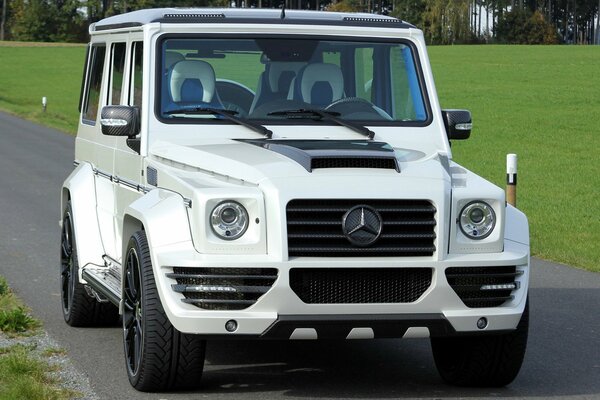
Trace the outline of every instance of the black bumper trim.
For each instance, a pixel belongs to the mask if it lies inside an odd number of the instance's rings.
[[[316,330],[318,339],[346,339],[353,328],[371,328],[374,333],[374,338],[402,338],[409,327],[428,327],[431,336],[453,336],[458,334],[447,319],[441,314],[412,314],[358,315],[282,315],[259,337],[267,339],[289,339],[296,328],[311,328]]]

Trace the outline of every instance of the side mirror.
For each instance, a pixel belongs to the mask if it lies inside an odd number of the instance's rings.
[[[100,122],[101,126],[101,130],[104,135],[113,136],[125,136],[129,138],[133,138],[140,132],[139,115],[139,108],[135,107],[118,105],[104,106],[101,112],[101,118]]]
[[[447,135],[450,140],[462,140],[469,139],[472,128],[471,112],[467,110],[442,110],[442,114]]]

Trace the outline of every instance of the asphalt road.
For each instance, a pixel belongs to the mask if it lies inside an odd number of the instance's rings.
[[[192,393],[141,394],[131,388],[126,377],[120,328],[90,329],[69,328],[63,321],[59,301],[59,196],[61,183],[73,168],[74,138],[0,113],[0,274],[5,276],[14,289],[32,308],[35,315],[41,318],[48,333],[66,349],[74,364],[90,377],[92,387],[101,399],[167,399],[362,398],[545,398],[549,397],[600,399],[600,275],[534,259],[532,267],[531,320],[529,346],[521,373],[509,387],[495,390],[454,388],[444,385],[435,370],[428,339],[343,342],[297,342],[221,341],[209,342],[202,390]]]

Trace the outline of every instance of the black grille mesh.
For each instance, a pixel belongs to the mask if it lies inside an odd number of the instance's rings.
[[[435,242],[436,208],[427,200],[337,199],[299,199],[288,202],[287,208],[288,256],[324,257],[340,257],[431,256],[435,251]],[[370,247],[354,247],[343,234],[342,221],[345,212],[358,205],[367,205],[377,210],[384,222],[380,238]]]
[[[381,303],[408,303],[416,301],[431,285],[432,273],[431,268],[371,268],[367,269],[347,268],[292,268],[290,272],[290,285],[292,289],[304,303],[313,304],[358,304]]]
[[[446,269],[446,277],[450,285],[467,307],[474,308],[496,307],[501,305],[507,301],[512,299],[512,289],[481,290],[481,287],[485,285],[516,284],[515,279],[520,275],[515,266],[502,266],[500,267],[453,267]]]
[[[177,284],[172,285],[173,290],[184,295],[183,302],[191,304],[203,309],[214,310],[238,310],[247,308],[253,304],[271,288],[277,278],[278,273],[277,269],[271,268],[191,268],[173,267],[173,273],[168,273],[167,277],[176,280]]]
[[[329,157],[327,158],[314,158],[311,162],[311,169],[330,168],[357,168],[380,169],[397,169],[396,160],[393,158],[339,158]]]

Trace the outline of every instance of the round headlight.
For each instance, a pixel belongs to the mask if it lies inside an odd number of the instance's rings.
[[[482,201],[475,201],[466,205],[462,210],[459,217],[459,225],[461,230],[468,238],[476,240],[484,239],[489,236],[495,227],[496,217],[493,208],[488,204]]]
[[[222,239],[227,240],[234,240],[242,236],[248,227],[248,214],[245,208],[240,204],[234,201],[225,201],[220,203],[212,210],[211,217],[211,225],[214,233]]]

